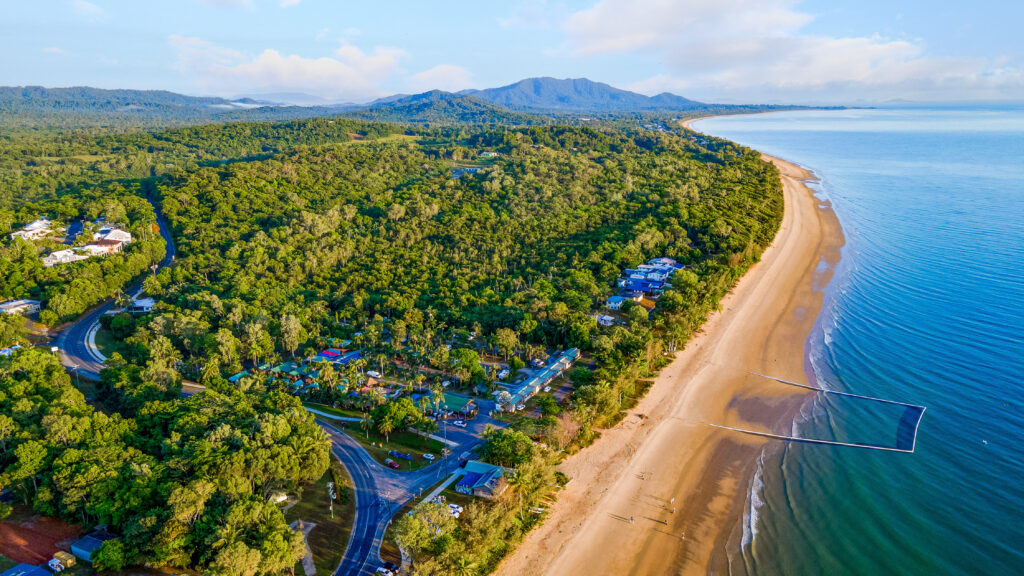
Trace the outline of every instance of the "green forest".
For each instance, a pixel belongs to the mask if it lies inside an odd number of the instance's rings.
[[[489,396],[497,378],[480,360],[485,353],[519,367],[550,350],[580,348],[587,360],[568,373],[574,392],[561,404],[545,394],[540,418],[513,418],[509,428],[488,434],[480,457],[510,469],[514,497],[501,506],[473,506],[464,518],[430,537],[414,533],[418,574],[452,574],[467,564],[489,572],[538,519],[527,511],[558,483],[555,453],[531,447],[532,440],[569,452],[586,446],[644,391],[642,382],[667,362],[665,353],[680,349],[775,236],[784,209],[777,171],[750,150],[716,139],[699,140],[683,129],[647,130],[623,121],[582,126],[417,126],[324,118],[280,123],[242,123],[119,134],[11,131],[0,138],[0,299],[31,298],[43,301],[42,323],[56,325],[117,294],[135,279],[158,304],[152,313],[106,320],[119,342],[89,404],[51,354],[26,350],[0,360],[0,486],[40,512],[86,526],[106,523],[123,538],[103,549],[101,564],[109,568],[138,564],[198,569],[205,574],[281,574],[301,556],[301,541],[266,497],[278,490],[294,492],[321,478],[329,463],[329,442],[287,382],[255,377],[226,379],[261,365],[306,358],[329,346],[351,341],[365,357],[340,373],[322,368],[316,387],[300,398],[339,406],[349,401],[365,367],[424,389],[450,377],[465,394]],[[60,223],[101,218],[122,224],[138,238],[121,254],[47,269],[39,262],[48,242],[13,240],[7,234],[43,214]],[[630,302],[615,326],[600,326],[595,318],[623,270],[658,256],[684,264],[652,312]],[[373,426],[433,428],[420,405],[373,399]],[[160,212],[178,248],[173,264],[152,274],[167,249],[156,228]],[[206,391],[182,399],[181,382],[186,379],[206,386]],[[0,331],[7,341],[24,337],[14,327]]]

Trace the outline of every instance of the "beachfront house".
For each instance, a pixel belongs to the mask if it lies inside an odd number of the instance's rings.
[[[40,301],[21,299],[17,300],[12,300],[0,303],[0,313],[9,314],[19,314],[23,315],[28,314],[35,313],[40,311]]]
[[[465,473],[457,484],[455,489],[459,493],[489,499],[497,498],[507,489],[508,485],[505,475],[505,468],[478,461],[472,460],[465,465]]]

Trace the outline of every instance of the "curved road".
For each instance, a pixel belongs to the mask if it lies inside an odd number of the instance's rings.
[[[381,562],[379,554],[385,531],[391,519],[401,508],[455,471],[455,467],[443,460],[415,472],[401,472],[386,467],[376,462],[355,440],[322,419],[317,422],[324,428],[332,442],[332,449],[349,473],[355,486],[355,516],[352,534],[342,560],[333,576],[361,576],[373,574]],[[454,454],[447,457],[450,462]]]
[[[99,322],[100,317],[114,306],[114,299],[110,299],[95,307],[66,327],[57,332],[50,344],[58,348],[61,362],[68,370],[88,379],[99,380],[99,373],[103,366],[101,359],[95,356],[88,343],[89,334],[93,326]],[[175,246],[167,224],[152,198],[146,198],[153,207],[160,230],[166,244],[166,255],[158,264],[158,268],[164,268],[172,263],[175,256]],[[141,288],[141,281],[125,288],[126,294]]]

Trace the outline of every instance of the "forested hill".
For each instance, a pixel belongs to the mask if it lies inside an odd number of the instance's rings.
[[[150,126],[188,124],[207,122],[226,111],[242,109],[257,105],[250,101],[235,101],[214,97],[193,97],[166,91],[112,90],[88,87],[48,88],[29,86],[25,87],[0,87],[0,114],[3,126],[17,126],[44,125],[62,127],[72,127],[88,125],[105,125]]]
[[[584,78],[572,79],[559,79],[544,77],[525,79],[510,85],[495,88],[462,92],[483,101],[514,110],[578,112],[634,112],[648,110],[668,110],[680,112],[705,109],[710,105],[667,93],[652,97],[616,88],[604,83],[596,82]]]
[[[542,118],[513,111],[486,103],[473,97],[435,90],[420,94],[388,98],[370,104],[367,108],[347,113],[348,117],[387,122],[408,122],[422,124],[486,124],[520,126],[544,123]]]

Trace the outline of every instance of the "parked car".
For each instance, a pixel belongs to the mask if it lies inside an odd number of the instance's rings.
[[[377,568],[376,573],[385,576],[395,576],[395,573],[391,570],[385,567],[385,566],[381,566]]]
[[[404,453],[396,450],[392,450],[388,452],[390,456],[407,460],[413,460],[412,455],[408,453]]]
[[[433,454],[429,453],[425,453],[422,457],[426,460],[431,461],[435,460],[435,456]]]
[[[385,465],[390,467],[394,469],[398,469],[399,465],[395,460],[388,458],[389,459],[385,459]]]
[[[466,423],[462,420],[457,420],[453,422],[454,426],[462,428],[466,428]]]
[[[517,411],[521,411],[525,409],[525,404],[519,404],[515,406],[515,410]]]
[[[550,392],[551,390],[551,386],[545,386],[543,389],[544,392]]]

